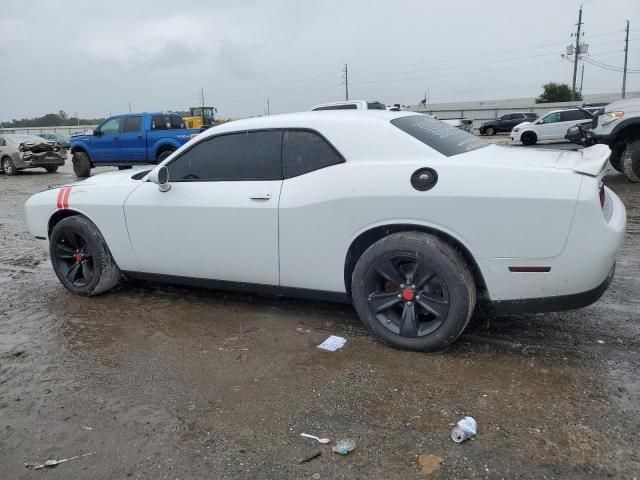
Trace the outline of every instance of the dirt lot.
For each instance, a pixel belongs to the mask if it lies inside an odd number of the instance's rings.
[[[396,351],[371,340],[350,306],[288,300],[154,285],[129,285],[96,299],[72,296],[56,280],[45,252],[39,250],[26,230],[22,205],[30,194],[74,179],[68,166],[56,174],[33,171],[0,180],[0,479],[138,478],[153,479],[229,478],[283,479],[352,478],[372,479],[499,478],[640,478],[640,185],[629,184],[619,175],[608,176],[607,183],[621,196],[628,208],[628,232],[613,285],[600,301],[584,310],[542,315],[494,318],[476,314],[467,333],[453,347],[438,355]],[[318,448],[314,441],[300,438],[301,431],[336,439],[352,437],[358,449],[343,458],[322,445],[321,456],[301,465],[297,460]],[[448,436],[452,424],[467,413],[479,422],[478,438],[458,446]],[[349,343],[333,354],[314,348],[330,334],[346,336]],[[429,475],[421,473],[417,456],[428,453],[444,458],[440,469]],[[23,466],[92,452],[96,453],[44,471]]]

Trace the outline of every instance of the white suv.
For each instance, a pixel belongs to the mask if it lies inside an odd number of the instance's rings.
[[[552,140],[565,140],[565,136],[568,128],[576,124],[593,119],[592,113],[587,110],[573,108],[571,109],[559,110],[553,111],[533,122],[523,122],[512,129],[510,137],[512,141],[516,142],[520,141],[524,145],[532,145],[539,141]]]

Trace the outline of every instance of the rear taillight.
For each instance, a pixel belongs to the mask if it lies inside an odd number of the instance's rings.
[[[601,206],[604,210],[605,200],[605,193],[604,182],[601,180],[599,184],[599,197]]]

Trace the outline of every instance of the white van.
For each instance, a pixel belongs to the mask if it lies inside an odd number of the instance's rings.
[[[549,113],[533,122],[523,122],[513,128],[510,136],[512,141],[516,142],[520,141],[524,145],[532,145],[539,141],[554,140],[565,140],[565,136],[568,128],[575,125],[593,119],[592,113],[585,109],[571,108],[572,109],[557,110]]]

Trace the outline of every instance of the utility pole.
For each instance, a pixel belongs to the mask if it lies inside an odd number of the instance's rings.
[[[584,73],[584,62],[581,67],[581,72],[580,89],[580,96],[582,96],[583,85]]]
[[[267,100],[267,116],[270,115],[270,101],[268,97]]]
[[[580,37],[582,21],[581,22],[582,14],[582,5],[579,11],[579,17],[577,26],[576,41],[574,59],[573,81],[572,86],[572,94],[573,100],[576,100],[576,90],[577,68],[579,56],[580,43]]]
[[[629,21],[627,20],[626,30],[625,47],[624,69],[623,74],[622,93],[622,97],[624,100],[626,93],[626,87],[627,65],[628,52],[629,32]]]
[[[347,100],[349,99],[348,92],[348,66],[345,62],[343,72],[344,72],[345,86],[345,100],[349,101]]]
[[[132,111],[131,103],[129,101],[128,104],[129,113],[133,112]]]
[[[200,96],[201,96],[202,105],[203,109],[205,107],[205,103],[204,90],[205,89],[201,88]]]

